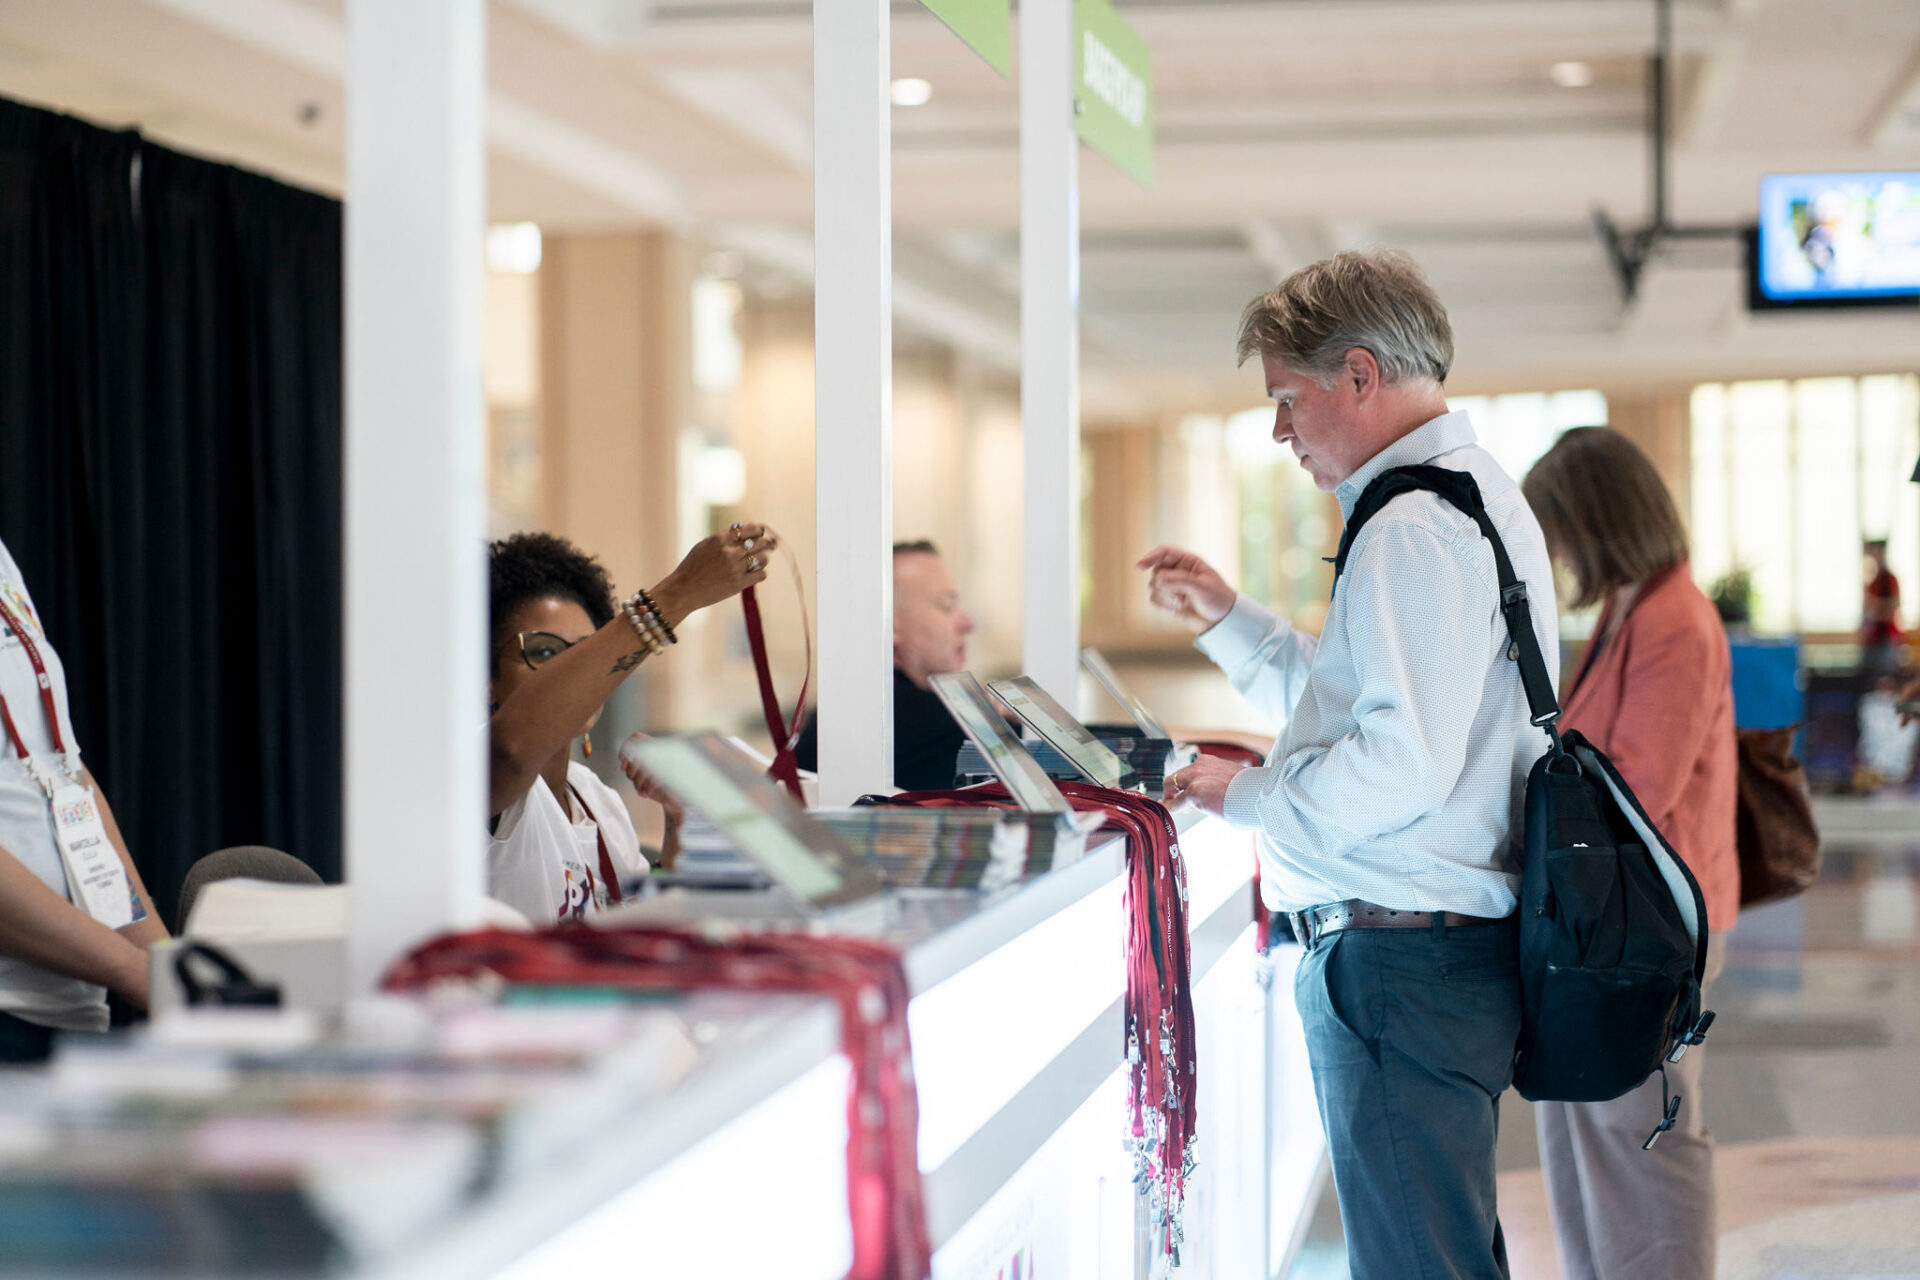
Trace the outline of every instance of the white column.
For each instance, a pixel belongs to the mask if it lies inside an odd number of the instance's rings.
[[[892,783],[892,767],[891,214],[889,111],[889,8],[887,0],[814,0],[814,85],[816,460],[820,803],[834,807]]]
[[[1020,97],[1022,412],[1024,438],[1023,670],[1070,710],[1077,712],[1080,541],[1078,292],[1079,272],[1078,144],[1073,121],[1073,0],[1025,0],[1019,11]]]
[[[352,896],[348,972],[353,991],[369,991],[397,954],[438,931],[474,924],[483,887],[485,668],[484,504],[481,351],[485,37],[483,0],[349,0],[346,145],[345,342],[345,865]]]

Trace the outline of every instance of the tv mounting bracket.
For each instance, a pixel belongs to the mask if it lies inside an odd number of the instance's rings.
[[[1672,0],[1654,0],[1656,25],[1655,46],[1648,63],[1648,120],[1652,214],[1649,224],[1635,231],[1623,231],[1602,206],[1596,206],[1592,215],[1594,227],[1618,279],[1625,302],[1634,301],[1644,267],[1663,242],[1674,239],[1730,239],[1747,234],[1744,226],[1679,225],[1671,221],[1668,208],[1669,125],[1671,114],[1668,80],[1672,49]]]

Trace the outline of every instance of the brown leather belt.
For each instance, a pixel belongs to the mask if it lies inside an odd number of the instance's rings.
[[[1296,939],[1309,949],[1325,936],[1348,929],[1411,928],[1435,928],[1435,912],[1396,910],[1359,900],[1347,900],[1286,913],[1292,923]],[[1481,917],[1452,912],[1440,912],[1440,928],[1482,926],[1503,923],[1502,919]]]

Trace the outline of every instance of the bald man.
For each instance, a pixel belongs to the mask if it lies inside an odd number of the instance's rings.
[[[894,737],[894,785],[903,790],[943,789],[953,786],[956,758],[965,737],[929,685],[932,675],[966,668],[968,638],[976,625],[962,603],[959,590],[933,542],[923,540],[897,543],[893,547]],[[794,752],[802,769],[817,769],[817,714],[810,716]]]

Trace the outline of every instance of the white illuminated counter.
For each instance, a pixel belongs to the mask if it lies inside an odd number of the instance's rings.
[[[919,1145],[938,1278],[1150,1274],[1124,1138],[1122,841],[1108,839],[1077,862],[986,900],[964,895],[910,896],[896,903],[883,935],[901,944],[914,999],[909,1012],[921,1117]],[[639,1263],[648,1275],[838,1280],[852,1257],[844,1203],[845,1073],[827,1011],[817,1010],[748,1061],[719,1063],[603,1137],[581,1160],[476,1207],[437,1245],[397,1256],[382,1275],[588,1276]],[[1268,1278],[1283,1272],[1324,1178],[1323,1146],[1290,990],[1295,947],[1277,951],[1269,987],[1255,953],[1249,837],[1188,814],[1182,822],[1198,1052],[1198,1169],[1189,1186],[1183,1275]]]
[[[519,1000],[388,1001],[355,1011],[399,1020],[383,1034],[364,1025],[276,1049],[218,1050],[157,1035],[65,1047],[48,1072],[0,1074],[0,1247],[8,1276],[261,1274],[374,1277],[668,1277],[840,1280],[851,1262],[845,1159],[848,1078],[835,1007],[827,999],[731,992],[670,993],[636,1001],[561,990]],[[1155,1275],[1125,1143],[1123,843],[1101,840],[1081,860],[991,896],[912,892],[893,897],[872,931],[901,948],[913,997],[909,1007],[934,1274],[942,1280]],[[1323,1147],[1290,987],[1295,948],[1255,957],[1249,838],[1189,814],[1182,824],[1198,1073],[1196,1170],[1188,1185],[1182,1275],[1261,1278],[1282,1274],[1324,1177]]]

